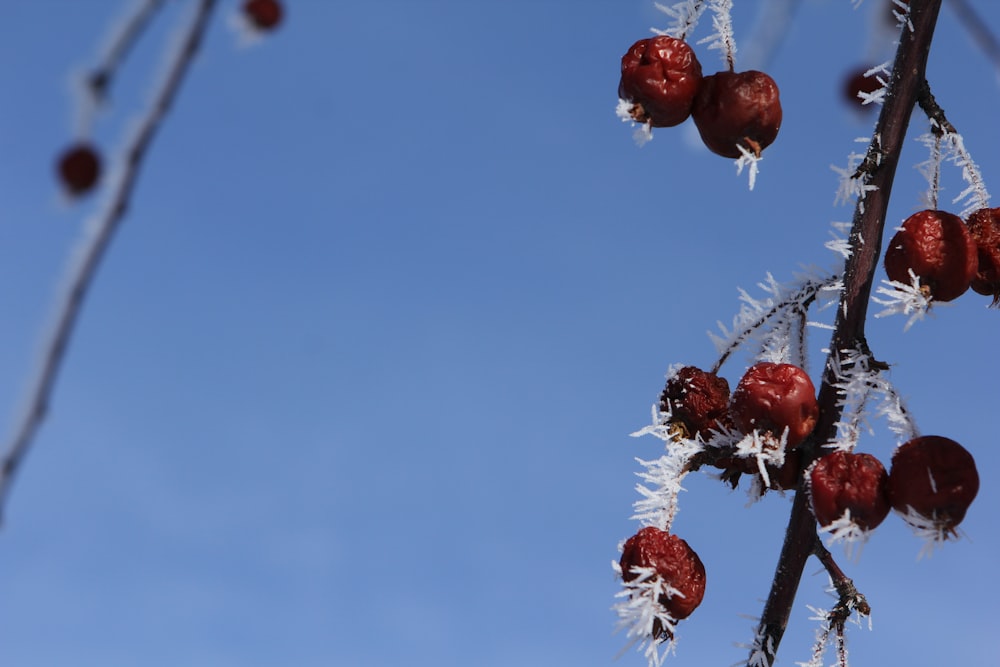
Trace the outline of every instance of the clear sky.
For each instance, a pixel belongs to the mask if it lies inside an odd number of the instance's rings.
[[[660,441],[628,435],[646,424],[669,364],[711,365],[716,353],[705,332],[738,311],[738,286],[750,289],[769,272],[788,281],[801,264],[833,266],[829,223],[851,219],[851,207],[835,206],[836,173],[875,122],[842,103],[839,83],[848,68],[889,59],[891,37],[874,29],[880,2],[804,1],[766,64],[752,61],[759,2],[736,2],[737,68],[765,67],[781,88],[785,122],[751,193],[729,160],[707,153],[690,124],[660,131],[641,149],[614,114],[620,56],[664,20],[649,0],[385,1],[288,0],[287,22],[272,36],[248,48],[230,26],[239,3],[222,0],[198,58],[142,169],[128,216],[90,293],[46,422],[16,484],[0,536],[0,664],[11,667],[162,666],[611,665],[625,638],[613,634],[616,544],[639,528],[630,517],[638,457],[657,457]],[[853,667],[891,664],[996,666],[1000,494],[996,488],[1000,314],[971,292],[905,333],[901,317],[872,320],[869,340],[926,433],[950,436],[975,453],[983,483],[960,540],[917,562],[921,545],[897,517],[889,517],[854,563],[835,551],[873,607],[873,630],[851,628]],[[7,0],[0,30],[0,412],[13,424],[67,258],[101,194],[68,204],[53,179],[54,156],[75,136],[72,78],[95,61],[111,24],[132,3],[116,0]],[[777,494],[748,509],[745,494],[702,475],[689,478],[674,529],[698,551],[709,573],[706,601],[679,629],[678,665],[729,665],[742,659],[770,583],[791,502]],[[1000,191],[1000,87],[995,67],[970,41],[946,3],[928,65],[931,86],[995,191]],[[193,3],[170,1],[124,67],[92,135],[113,162],[161,74],[164,53]],[[778,664],[808,660],[815,627],[806,604],[830,605],[819,563],[809,563]],[[893,225],[920,207],[923,118],[915,118],[889,209]],[[860,447],[887,462],[895,442],[880,421]],[[971,0],[997,35],[1000,4]],[[695,46],[706,72],[722,68],[718,53]],[[734,385],[748,360],[737,357],[723,371]],[[945,172],[946,197],[963,190],[955,169]],[[816,330],[811,340],[817,363],[827,335]],[[646,664],[631,651],[616,664]]]

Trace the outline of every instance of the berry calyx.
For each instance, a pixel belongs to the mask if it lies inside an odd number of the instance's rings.
[[[710,436],[710,432],[730,423],[729,412],[730,388],[725,378],[692,366],[684,366],[669,378],[660,398],[661,411],[670,413],[672,422],[680,429],[685,437],[694,438],[700,436],[706,439]]]
[[[882,84],[874,74],[866,77],[866,73],[872,68],[863,66],[849,72],[844,81],[842,91],[845,101],[852,106],[863,110],[867,110],[876,106],[871,104],[865,104],[863,95],[870,95],[881,88]]]
[[[925,289],[926,295],[938,301],[951,301],[967,291],[978,267],[978,255],[976,243],[965,224],[958,216],[940,210],[924,210],[912,215],[905,220],[901,228],[891,239],[885,254],[884,266],[890,280],[906,284],[912,284],[910,271],[919,278],[921,287]]]
[[[272,30],[280,24],[283,16],[283,5],[277,0],[247,0],[243,6],[244,14],[254,28],[264,31]]]
[[[802,442],[812,431],[818,419],[819,409],[814,386],[804,370],[792,364],[767,362],[760,362],[749,368],[732,393],[731,414],[736,426],[746,434],[756,429],[777,439],[787,430],[787,448],[793,448]]]
[[[621,59],[621,75],[618,92],[619,98],[632,102],[631,117],[639,123],[648,123],[654,127],[669,127],[678,125],[688,118],[702,79],[701,66],[690,46],[682,40],[666,36],[659,36],[636,41]]]
[[[84,194],[93,188],[98,181],[101,171],[101,161],[98,153],[89,143],[77,143],[62,153],[57,164],[57,170],[60,181],[69,193],[75,197]]]
[[[870,531],[879,525],[889,513],[890,507],[888,496],[888,474],[880,461],[870,454],[836,451],[819,458],[810,469],[808,487],[814,515],[821,526],[828,527],[849,512],[850,522],[864,531]]]
[[[941,538],[955,533],[955,527],[963,520],[968,508],[978,493],[979,479],[973,456],[957,442],[941,436],[922,436],[913,439],[900,446],[893,454],[887,489],[890,504],[910,524],[921,529],[928,529]]]
[[[700,605],[704,596],[706,580],[705,568],[697,554],[683,539],[654,527],[645,527],[625,542],[620,562],[623,580],[630,583],[641,575],[633,568],[653,568],[657,576],[676,593],[664,593],[658,600],[673,619],[680,620],[686,618]]]
[[[978,257],[977,271],[970,284],[975,293],[993,297],[993,306],[1000,306],[1000,207],[991,209],[980,209],[972,213],[967,220],[968,229],[976,244]]]
[[[761,71],[749,70],[742,72],[723,71],[704,77],[691,111],[692,116],[704,143],[711,151],[724,157],[741,158],[740,146],[759,157],[763,149],[773,143],[780,128],[782,116],[778,87],[771,77]]]

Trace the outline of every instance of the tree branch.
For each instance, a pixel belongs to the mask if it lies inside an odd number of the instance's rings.
[[[856,206],[850,238],[852,253],[846,264],[843,290],[830,346],[831,356],[845,349],[852,349],[865,342],[865,323],[871,290],[880,255],[887,208],[901,149],[912,112],[925,77],[926,63],[942,0],[911,0],[909,14],[912,30],[905,26],[902,31],[884,105],[874,132],[869,154],[872,159],[862,175],[865,186]],[[838,405],[835,373],[828,357],[819,393],[820,417],[813,435],[804,445],[799,484],[770,593],[764,608],[758,630],[758,645],[765,653],[768,665],[772,665],[788,621],[805,564],[811,554],[817,538],[815,520],[809,508],[801,472],[821,454],[821,445],[833,439],[842,410]]]
[[[26,407],[16,427],[0,466],[0,518],[1,522],[12,482],[47,412],[57,377],[86,295],[93,281],[100,263],[127,210],[143,159],[162,121],[172,104],[199,46],[216,0],[200,0],[194,18],[184,34],[173,61],[149,111],[124,153],[124,173],[114,186],[106,210],[85,225],[79,248],[71,259],[63,293],[58,299],[54,324],[45,339],[42,358],[31,386]]]

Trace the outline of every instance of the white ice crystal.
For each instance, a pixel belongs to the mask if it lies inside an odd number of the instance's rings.
[[[862,100],[862,105],[877,104],[884,104],[888,86],[888,78],[891,74],[891,61],[876,66],[864,72],[864,77],[870,77],[874,76],[881,86],[870,93],[862,91],[858,91],[858,97]]]
[[[844,168],[831,165],[831,169],[839,175],[840,179],[835,199],[835,204],[839,205],[844,203],[857,201],[859,208],[863,213],[864,207],[863,196],[869,192],[877,190],[877,186],[866,183],[867,175],[863,173],[859,174],[858,169],[864,161],[866,154],[853,152],[848,155],[848,165]],[[873,138],[865,137],[856,138],[854,142],[861,143],[878,142],[879,138],[876,134]]]
[[[706,8],[705,0],[686,0],[669,6],[659,3],[654,3],[656,8],[672,19],[671,26],[664,30],[653,29],[653,33],[669,36],[678,39],[686,39],[696,26],[701,15]]]
[[[683,593],[667,584],[656,572],[654,567],[633,567],[631,571],[639,576],[630,581],[623,581],[623,589],[614,595],[619,601],[613,607],[619,618],[616,631],[625,630],[628,641],[621,654],[638,643],[639,649],[648,660],[650,667],[661,667],[667,655],[675,650],[675,643],[674,639],[677,620],[672,617],[660,601],[661,596],[669,598],[676,596],[683,597]],[[653,635],[657,623],[666,633],[666,637]],[[622,575],[621,567],[618,561],[612,561],[612,567],[618,575]]]
[[[900,314],[909,316],[903,331],[908,331],[914,323],[923,319],[931,310],[932,304],[937,305],[942,302],[935,302],[921,287],[919,278],[910,269],[911,283],[907,284],[897,281],[882,280],[883,285],[876,289],[876,293],[885,298],[872,297],[872,301],[885,307],[873,316],[877,318]]]
[[[770,360],[793,363],[805,369],[805,326],[818,326],[815,322],[805,319],[804,315],[811,304],[817,301],[820,308],[833,303],[842,286],[840,274],[826,275],[816,270],[798,276],[795,281],[787,285],[779,283],[771,274],[767,274],[765,281],[757,285],[768,295],[760,299],[754,298],[745,290],[739,290],[741,306],[730,327],[718,323],[720,334],[708,332],[723,360],[737,349],[756,342],[757,348],[755,358],[765,356]],[[779,359],[780,351],[787,351],[787,358]]]
[[[842,350],[828,357],[831,371],[835,379],[834,386],[837,390],[841,419],[836,423],[837,433],[833,441],[823,446],[831,450],[853,451],[862,432],[873,433],[869,421],[869,404],[876,404],[874,417],[883,417],[887,420],[889,429],[905,440],[915,437],[917,430],[897,391],[884,370],[873,366],[871,357],[865,350]]]
[[[949,163],[960,169],[961,176],[967,187],[952,200],[952,204],[959,204],[964,207],[958,215],[964,219],[975,210],[989,207],[990,197],[978,167],[965,147],[963,138],[959,133],[939,130],[936,122],[931,121],[932,131],[917,138],[918,141],[928,147],[930,154],[929,159],[917,165],[917,169],[928,179],[929,188],[923,199],[928,208],[938,208],[942,164]]]
[[[634,119],[631,114],[633,103],[627,100],[619,99],[616,109],[616,115],[624,122],[630,123],[636,128],[633,134],[633,139],[640,148],[653,139],[653,136],[650,122],[642,123],[637,123]]]
[[[712,20],[714,32],[710,35],[698,41],[698,44],[708,44],[708,50],[721,50],[724,64],[731,72],[735,67],[735,59],[736,47],[733,33],[731,16],[732,0],[709,0],[709,5],[713,13]]]
[[[737,143],[737,147],[742,155],[734,161],[737,168],[737,175],[740,175],[745,167],[749,167],[748,172],[749,190],[753,191],[759,170],[758,164],[764,157],[756,154]]]

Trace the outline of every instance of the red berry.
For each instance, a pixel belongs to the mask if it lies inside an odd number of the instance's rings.
[[[250,23],[257,29],[266,31],[276,28],[281,21],[283,16],[283,8],[281,3],[277,0],[246,0],[243,6],[245,16],[249,19]]]
[[[666,584],[684,595],[662,595],[659,600],[673,618],[679,620],[688,617],[699,605],[704,597],[706,580],[705,568],[698,556],[683,539],[654,527],[645,527],[625,542],[620,562],[623,580],[629,582],[640,576],[631,569],[635,567],[653,568]]]
[[[849,511],[851,521],[863,530],[872,530],[884,520],[890,509],[887,493],[888,474],[880,461],[870,454],[836,451],[819,458],[810,470],[809,491],[814,515],[821,526],[828,526]]]
[[[666,36],[659,36],[636,41],[621,59],[621,76],[618,93],[620,98],[633,103],[632,116],[637,122],[648,122],[654,127],[665,127],[676,126],[688,118],[702,78],[701,66],[690,46],[682,40]]]
[[[710,150],[725,157],[736,158],[742,156],[738,146],[742,146],[757,156],[776,139],[781,123],[782,115],[778,87],[771,77],[759,71],[751,70],[739,73],[724,71],[704,77],[691,113],[703,141]]]
[[[875,107],[871,104],[864,104],[863,98],[859,95],[862,93],[870,95],[882,87],[881,83],[875,75],[867,76],[865,74],[871,67],[863,66],[848,73],[844,80],[842,92],[846,101],[852,106],[866,110]]]
[[[909,216],[891,240],[885,254],[884,263],[888,279],[906,284],[911,284],[910,270],[917,276],[930,297],[939,301],[951,301],[967,291],[978,267],[978,257],[976,243],[963,221],[955,215],[940,210],[925,210]]]
[[[971,282],[971,288],[977,293],[993,297],[993,306],[1000,305],[1000,207],[991,209],[980,209],[970,215],[967,222],[969,231],[977,246],[978,252],[977,271]]]
[[[726,379],[692,366],[685,366],[669,378],[660,398],[662,410],[671,412],[672,422],[682,427],[687,437],[693,438],[699,435],[706,439],[709,435],[709,431],[729,423],[729,409],[730,389]]]
[[[915,438],[900,446],[893,455],[888,482],[888,497],[893,508],[902,514],[909,522],[931,527],[940,533],[953,533],[955,528],[963,519],[979,488],[979,477],[972,454],[955,441],[941,436],[924,436]]]
[[[760,362],[749,368],[732,394],[731,413],[736,426],[747,433],[755,429],[778,438],[788,428],[787,447],[792,448],[801,443],[812,431],[817,421],[819,412],[814,386],[805,371],[795,365],[766,362]]]
[[[87,143],[80,143],[71,147],[62,154],[58,162],[57,169],[61,182],[72,195],[81,195],[92,189],[97,182],[100,175],[101,167],[100,157],[95,149]]]

